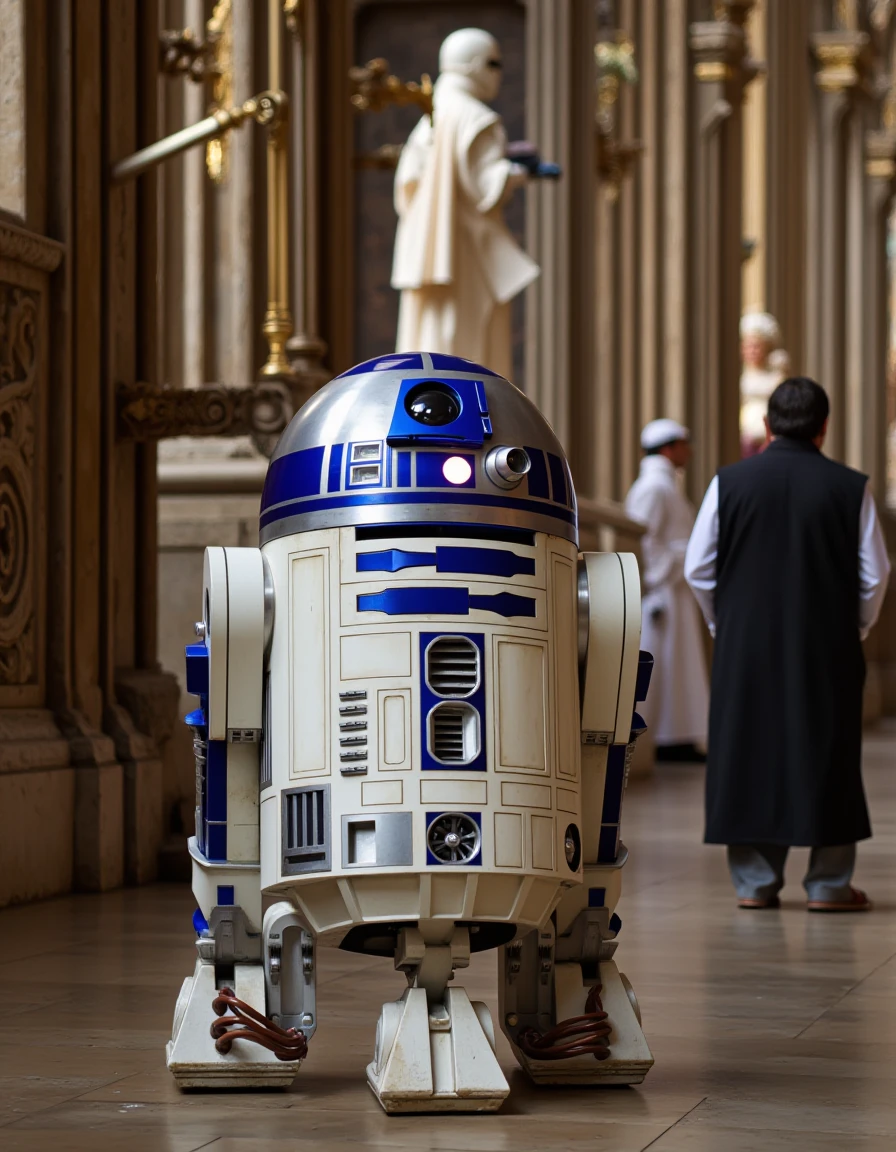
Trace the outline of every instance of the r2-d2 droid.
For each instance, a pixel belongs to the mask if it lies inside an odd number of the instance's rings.
[[[367,1079],[386,1111],[496,1110],[510,1090],[496,1058],[491,1014],[451,980],[477,950],[494,949],[499,959],[500,1024],[522,1066],[538,1082],[638,1083],[652,1064],[632,990],[612,961],[621,922],[615,912],[626,851],[619,839],[620,808],[648,661],[639,670],[640,594],[636,561],[626,554],[578,554],[575,496],[563,450],[540,413],[511,383],[478,365],[446,355],[418,353],[364,363],[327,384],[291,421],[270,463],[262,500],[260,548],[207,549],[200,642],[187,648],[188,687],[201,701],[191,716],[197,763],[196,835],[191,840],[198,960],[178,999],[167,1064],[182,1087],[264,1087],[290,1084],[317,1026],[315,980],[322,947],[391,958],[407,979],[404,993],[383,1007]]]

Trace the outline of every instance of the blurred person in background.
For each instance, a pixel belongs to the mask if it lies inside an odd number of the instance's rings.
[[[647,529],[642,539],[642,648],[654,656],[655,666],[647,701],[640,710],[655,740],[658,761],[701,762],[705,760],[708,702],[708,690],[701,621],[684,579],[684,558],[695,516],[695,509],[681,490],[680,478],[692,455],[689,429],[670,419],[658,419],[645,426],[640,439],[644,454],[639,475],[625,501],[626,514]]]

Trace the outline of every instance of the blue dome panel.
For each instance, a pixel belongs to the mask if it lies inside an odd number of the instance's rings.
[[[497,376],[498,374],[484,366],[463,358],[451,355],[438,353],[430,353],[433,371],[477,372],[490,376]]]
[[[422,355],[418,353],[406,353],[402,354],[394,354],[369,360],[355,366],[340,375],[336,379],[367,373],[399,370],[422,371],[425,367]]]

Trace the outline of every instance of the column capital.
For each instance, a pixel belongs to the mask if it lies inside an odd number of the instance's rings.
[[[811,34],[811,45],[817,64],[815,83],[823,92],[842,92],[866,87],[868,78],[870,39],[868,33],[840,30]]]
[[[865,133],[865,175],[871,179],[892,183],[896,174],[896,128],[871,129]]]
[[[692,24],[690,28],[689,43],[694,59],[694,76],[700,83],[724,83],[735,78],[739,74],[745,51],[746,40],[743,28],[728,21],[709,21]]]

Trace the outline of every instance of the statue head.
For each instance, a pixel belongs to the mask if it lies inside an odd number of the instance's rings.
[[[747,368],[766,369],[769,354],[779,346],[781,338],[780,329],[774,317],[768,313],[754,310],[743,313],[740,324],[741,350],[742,361]]]
[[[465,76],[470,82],[473,95],[486,103],[495,99],[500,88],[502,62],[500,48],[495,38],[484,30],[472,28],[464,28],[451,33],[442,43],[439,56],[440,73],[451,73]]]

